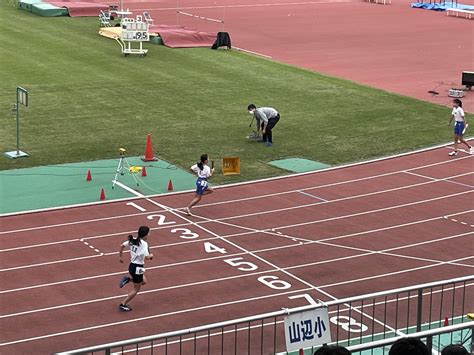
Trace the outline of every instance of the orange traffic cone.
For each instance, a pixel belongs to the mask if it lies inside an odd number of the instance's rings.
[[[101,201],[106,199],[104,189],[102,188],[101,187],[100,198]]]
[[[86,181],[91,181],[92,179],[91,175],[91,171],[89,169],[87,173]]]
[[[141,175],[142,177],[146,177],[147,176],[146,167],[144,166],[142,167],[142,171]]]
[[[449,321],[448,317],[445,317],[444,324],[444,326],[449,326]]]
[[[147,135],[147,139],[146,146],[145,155],[140,158],[144,161],[156,161],[158,160],[153,154],[151,139],[151,134],[149,134]]]
[[[173,191],[173,186],[172,181],[170,178],[168,185],[168,191]]]

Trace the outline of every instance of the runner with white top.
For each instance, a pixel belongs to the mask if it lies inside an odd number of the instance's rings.
[[[152,260],[154,255],[149,252],[149,247],[147,242],[147,238],[149,231],[149,227],[145,226],[141,226],[138,230],[138,236],[129,235],[128,240],[123,243],[120,247],[119,256],[120,263],[123,263],[123,259],[122,255],[125,248],[128,247],[130,248],[131,261],[129,267],[129,272],[132,277],[124,276],[119,283],[120,288],[124,287],[128,282],[133,281],[133,288],[119,306],[120,311],[130,311],[133,309],[127,304],[138,294],[143,284],[144,286],[147,282],[146,276],[144,274],[145,270],[144,266],[145,260]]]
[[[197,163],[190,168],[198,177],[196,184],[196,190],[194,199],[191,202],[186,208],[186,213],[191,216],[191,208],[195,205],[201,200],[202,196],[212,193],[213,189],[209,187],[208,180],[212,175],[214,171],[214,168],[211,169],[208,165],[208,154],[203,154],[200,158],[200,162]]]
[[[469,154],[474,154],[474,148],[468,144],[463,138],[464,133],[465,129],[468,125],[462,107],[462,101],[459,99],[453,99],[453,108],[451,117],[448,124],[448,128],[450,126],[453,118],[455,122],[454,127],[454,150],[448,154],[450,156],[454,156],[458,154],[458,142],[464,143],[469,149]]]

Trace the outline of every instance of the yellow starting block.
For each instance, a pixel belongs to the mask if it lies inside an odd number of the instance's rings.
[[[240,157],[224,157],[222,160],[222,171],[223,175],[233,175],[240,174]]]
[[[142,167],[138,166],[130,166],[129,168],[129,172],[132,173],[138,173],[142,171]]]
[[[474,320],[474,313],[469,313],[466,315],[467,319],[472,320]]]

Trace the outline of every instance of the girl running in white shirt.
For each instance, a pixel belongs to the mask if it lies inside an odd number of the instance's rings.
[[[119,306],[120,311],[130,311],[133,309],[127,304],[138,294],[143,284],[144,286],[147,282],[146,276],[144,274],[145,270],[144,265],[145,260],[153,260],[153,254],[149,253],[149,249],[147,241],[147,237],[149,232],[149,227],[145,226],[141,226],[138,230],[138,236],[129,235],[128,240],[121,244],[119,251],[119,257],[120,263],[123,263],[123,259],[122,255],[125,247],[129,247],[130,251],[131,261],[129,265],[129,270],[130,276],[124,276],[119,283],[120,288],[124,287],[128,282],[133,281],[133,288]]]
[[[209,187],[208,180],[212,175],[214,171],[214,168],[211,169],[208,165],[208,155],[206,154],[201,155],[200,162],[194,165],[190,168],[198,177],[196,184],[196,190],[194,199],[191,202],[186,208],[186,213],[191,216],[191,208],[195,205],[201,200],[202,196],[212,193],[213,189]]]
[[[462,101],[459,99],[453,99],[453,108],[451,117],[449,121],[448,127],[450,126],[453,118],[455,122],[454,127],[454,150],[448,154],[451,156],[454,156],[458,154],[458,142],[463,142],[469,149],[469,153],[474,155],[474,151],[473,147],[468,144],[463,138],[464,130],[467,125],[467,122],[465,118],[464,112],[462,108]]]

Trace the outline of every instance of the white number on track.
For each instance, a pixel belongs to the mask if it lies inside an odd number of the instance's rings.
[[[227,252],[224,248],[220,248],[213,244],[209,242],[204,242],[204,248],[207,253],[220,252],[218,253],[226,254]]]
[[[292,296],[288,296],[289,299],[305,298],[311,306],[312,305],[316,305],[319,303],[315,301],[310,294],[305,293],[305,294],[294,295]]]
[[[243,259],[242,257],[238,257],[236,258],[226,259],[223,261],[234,267],[237,267],[238,270],[245,271],[250,271],[257,270],[258,266],[250,262],[244,261],[238,261]]]
[[[347,316],[335,316],[330,318],[330,321],[334,324],[341,326],[342,329],[348,332],[362,333],[366,331],[367,331],[368,327],[365,325],[356,321],[355,319]]]
[[[164,215],[158,214],[153,214],[155,215],[151,215],[147,216],[147,219],[152,220],[158,218],[157,224],[160,225],[165,225],[174,224],[177,222],[173,221],[165,222],[166,217]]]
[[[276,276],[270,276],[262,276],[257,279],[260,282],[269,287],[273,289],[279,290],[288,289],[292,287],[291,284],[285,281],[281,280]],[[267,280],[269,279],[270,281]]]
[[[146,209],[132,202],[128,202],[127,204],[126,202],[126,205],[131,206],[137,209],[142,212],[145,212],[146,210]]]
[[[171,230],[171,233],[182,232],[180,236],[178,237],[185,239],[195,239],[199,237],[199,234],[195,233],[190,230],[186,228],[176,228]]]

